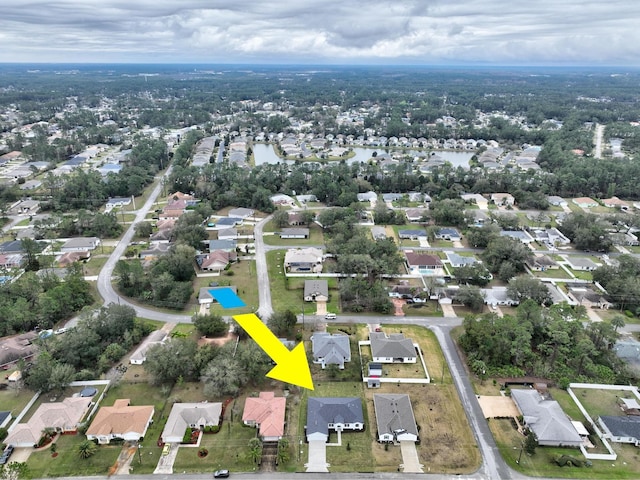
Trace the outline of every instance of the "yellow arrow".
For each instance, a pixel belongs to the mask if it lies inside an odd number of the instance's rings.
[[[282,343],[254,313],[233,316],[234,320],[242,327],[276,364],[276,366],[268,372],[266,376],[283,382],[300,386],[307,389],[314,390],[314,388],[303,343],[299,343],[294,349],[290,351]]]

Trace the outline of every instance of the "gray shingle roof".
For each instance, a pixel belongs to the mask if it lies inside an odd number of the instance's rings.
[[[351,360],[349,337],[341,334],[332,334],[321,332],[314,334],[311,338],[314,361],[319,361],[324,358],[324,364],[336,364],[342,366],[347,362]]]
[[[393,431],[404,430],[417,436],[418,432],[416,423],[410,400],[409,395],[405,394],[374,394],[373,398],[377,425],[379,435],[386,433],[395,433]]]
[[[416,353],[415,348],[411,339],[405,338],[403,334],[399,333],[392,334],[388,336],[383,332],[371,332],[370,336],[372,355],[375,358],[395,358],[416,357]]]
[[[633,415],[629,415],[627,416],[601,416],[600,418],[614,437],[631,437],[636,439],[640,439],[640,417]]]
[[[328,435],[328,423],[360,423],[364,424],[364,420],[361,399],[353,397],[310,397],[308,398],[306,431],[307,435],[318,432]]]
[[[316,295],[321,295],[327,297],[329,293],[328,288],[328,284],[327,280],[305,280],[304,287],[304,297]]]
[[[525,422],[537,436],[540,445],[580,445],[582,440],[569,419],[557,402],[553,400],[545,400],[536,390],[530,389],[515,389],[511,391],[512,397],[523,415]]]

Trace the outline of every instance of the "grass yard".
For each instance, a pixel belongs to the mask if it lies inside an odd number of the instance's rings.
[[[550,269],[543,271],[537,271],[533,272],[534,276],[538,278],[555,278],[570,279],[572,278],[564,269],[560,268],[558,269]]]
[[[289,246],[293,248],[311,245],[319,245],[324,244],[324,238],[322,230],[319,225],[313,223],[309,225],[309,238],[303,239],[281,239],[278,234],[270,235],[264,235],[263,240],[266,245],[283,246]],[[280,231],[280,229],[274,226],[273,222],[271,220],[265,228],[264,232],[271,232]],[[303,229],[307,227],[299,227]]]
[[[122,449],[122,445],[100,445],[96,454],[87,459],[80,459],[76,451],[79,444],[86,438],[82,435],[62,435],[56,440],[58,456],[52,459],[50,448],[32,452],[27,462],[30,478],[46,478],[72,475],[77,476],[93,476],[97,475],[104,476],[108,474],[111,467],[115,464]]]
[[[525,453],[520,454],[521,443],[524,437],[516,431],[509,419],[490,419],[489,425],[496,441],[499,450],[503,458],[511,468],[527,475],[535,477],[559,478],[598,479],[606,480],[613,479],[635,479],[640,478],[640,456],[636,447],[628,445],[615,445],[614,449],[619,456],[615,462],[592,460],[592,467],[558,467],[553,459],[561,455],[568,455],[581,460],[585,460],[579,450],[570,448],[538,447],[535,454],[530,456]],[[515,463],[520,457],[520,464]]]
[[[327,446],[327,462],[331,465],[329,468],[331,472],[373,472],[375,467],[375,461],[372,455],[372,440],[375,430],[375,418],[369,417],[367,409],[363,404],[363,411],[365,426],[365,432],[347,432],[342,434],[342,446]],[[303,433],[306,420],[307,397],[357,397],[362,398],[364,394],[364,384],[360,382],[321,382],[315,384],[315,391],[305,391],[300,406],[299,431]],[[332,433],[329,439],[329,443],[337,441],[337,435]],[[305,463],[308,459],[304,457],[300,462]],[[347,444],[351,447],[348,451]]]
[[[227,275],[223,272],[220,276],[197,277],[194,281],[194,296],[189,303],[183,312],[187,313],[199,308],[197,300],[200,288],[208,286],[212,282],[217,282],[219,286],[226,285],[231,285],[236,286],[238,294],[246,305],[245,307],[230,309],[225,309],[216,303],[210,305],[210,312],[215,314],[227,316],[254,312],[259,305],[257,283],[255,265],[254,261],[246,260],[232,264],[231,268],[224,272],[233,272],[233,275]]]
[[[426,316],[431,317],[442,317],[443,315],[442,311],[438,305],[437,301],[428,301],[427,303],[423,303],[407,304],[403,305],[402,309],[406,316],[417,316],[422,317]]]
[[[635,398],[635,396],[629,392],[622,390],[579,389],[572,389],[574,393],[592,418],[604,415],[623,415],[621,408],[617,404],[618,397],[631,398]]]
[[[83,264],[83,269],[84,275],[89,276],[94,276],[99,274],[103,267],[106,263],[109,257],[98,257],[92,256],[87,262]]]
[[[573,274],[574,274],[575,278],[583,280],[592,281],[593,279],[591,272],[587,271],[579,271],[571,269],[570,269]]]
[[[11,384],[9,388],[0,391],[0,411],[10,411],[12,416],[15,417],[21,412],[34,395],[34,392],[24,387],[19,389],[13,388],[12,388]],[[9,375],[13,371],[5,371],[5,375]]]

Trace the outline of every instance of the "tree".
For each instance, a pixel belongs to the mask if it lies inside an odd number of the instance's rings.
[[[492,273],[499,273],[503,264],[508,263],[512,265],[515,272],[521,272],[525,270],[525,263],[532,258],[533,254],[529,248],[518,240],[504,236],[491,239],[482,255],[482,257],[487,267]],[[507,281],[511,278],[506,278],[506,275],[500,275],[501,279]]]
[[[510,279],[507,289],[509,297],[520,302],[521,302],[527,299],[531,299],[540,305],[545,304],[550,304],[552,300],[547,286],[538,279],[533,277],[525,276],[518,276]]]
[[[458,282],[483,287],[489,283],[491,279],[491,275],[481,263],[476,262],[472,264],[464,265],[455,269],[455,277]]]
[[[194,315],[192,318],[193,323],[201,335],[208,337],[218,337],[223,336],[228,332],[229,328],[228,324],[224,320],[222,316],[210,313],[206,315]]]
[[[259,438],[254,437],[250,439],[248,443],[249,451],[249,457],[255,464],[259,461],[262,455],[262,449],[263,445]]]
[[[0,466],[0,480],[18,480],[22,478],[29,478],[29,470],[26,463],[22,462],[17,462],[13,461]]]
[[[289,227],[289,216],[286,210],[279,209],[273,213],[273,217],[272,221],[276,227],[280,228]]]
[[[145,239],[149,238],[153,231],[152,223],[144,221],[136,223],[134,228],[135,230],[136,237]]]
[[[247,378],[245,371],[239,361],[226,352],[215,357],[204,369],[201,376],[201,380],[204,384],[204,393],[206,397],[231,396],[235,396],[246,382]]]
[[[528,455],[534,455],[538,444],[538,440],[536,435],[531,429],[527,435],[526,435],[523,448]]]
[[[277,452],[276,463],[279,465],[288,462],[289,458],[290,458],[289,453],[289,441],[285,438],[283,438],[278,441]]]
[[[268,320],[268,324],[271,330],[277,335],[284,335],[286,336],[292,334],[293,328],[297,322],[297,317],[291,310],[287,310],[283,312],[274,312]]]
[[[623,328],[626,324],[625,319],[622,315],[616,315],[611,319],[610,323],[613,328],[615,333],[617,334],[619,328]]]
[[[484,303],[484,297],[482,293],[478,287],[474,286],[463,286],[456,292],[455,299],[456,301],[460,302],[471,309],[478,312],[482,310]]]
[[[144,368],[151,376],[151,383],[155,385],[171,385],[181,377],[185,379],[193,379],[196,372],[195,363],[195,357],[197,349],[197,344],[193,339],[175,337],[163,345],[157,345],[153,346],[148,350]]]
[[[82,459],[87,459],[96,454],[98,450],[96,443],[90,440],[83,440],[76,448],[77,455]]]

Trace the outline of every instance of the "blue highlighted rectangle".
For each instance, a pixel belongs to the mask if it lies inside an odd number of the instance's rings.
[[[209,290],[209,292],[214,299],[224,308],[234,308],[245,307],[246,305],[242,300],[231,288],[227,287],[220,288]]]

